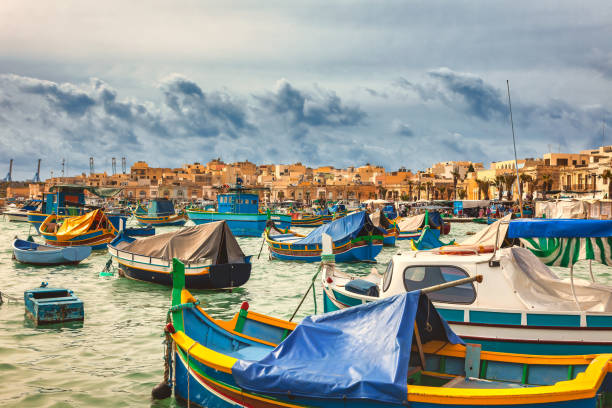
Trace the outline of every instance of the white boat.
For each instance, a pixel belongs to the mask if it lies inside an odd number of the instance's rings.
[[[438,311],[450,324],[453,330],[468,342],[481,344],[487,350],[532,354],[583,354],[612,352],[612,286],[572,278],[561,279],[528,249],[515,246],[496,250],[499,245],[475,245],[450,246],[428,251],[415,251],[393,257],[382,276],[374,270],[366,277],[351,276],[338,270],[334,263],[324,264],[321,277],[324,290],[324,311],[331,311],[470,276],[483,275],[483,281],[478,287],[470,284],[440,291],[429,296]],[[492,224],[472,240],[484,242],[493,235],[494,244],[504,240],[509,225]]]
[[[15,222],[28,222],[28,212],[37,210],[41,204],[41,200],[29,200],[19,207],[11,207],[7,210],[3,211],[4,216],[10,221]]]

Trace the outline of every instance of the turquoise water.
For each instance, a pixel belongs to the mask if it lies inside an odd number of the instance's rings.
[[[0,407],[174,407],[178,405],[172,398],[156,402],[150,398],[151,389],[163,379],[163,329],[169,304],[170,288],[115,277],[100,277],[99,273],[110,256],[104,251],[98,251],[78,266],[36,267],[22,265],[12,260],[11,242],[14,236],[27,237],[29,229],[28,223],[10,223],[0,219],[0,292],[19,298],[18,302],[9,301],[0,306]],[[256,259],[262,242],[261,238],[239,238],[239,243],[246,254],[254,255],[252,275],[247,284],[232,291],[194,291],[205,309],[218,318],[231,318],[244,300],[248,301],[252,310],[289,319],[317,268],[317,264],[295,263],[269,260],[265,246],[260,259]],[[83,324],[73,324],[56,327],[35,328],[24,316],[23,291],[40,286],[41,281],[48,281],[50,286],[71,288],[85,303],[85,320]],[[409,250],[408,241],[399,241],[399,247],[383,249],[375,266],[382,272],[384,265],[396,253]],[[479,231],[483,224],[453,224],[449,239],[463,239],[468,231]],[[368,274],[373,264],[342,264],[341,268],[350,273]],[[313,298],[309,294],[295,320],[314,312]],[[611,281],[609,269],[594,265],[594,270],[606,281]],[[576,267],[577,276],[588,277],[586,265]],[[317,285],[318,310],[322,310],[321,291]],[[163,227],[158,232],[172,231],[177,227]]]

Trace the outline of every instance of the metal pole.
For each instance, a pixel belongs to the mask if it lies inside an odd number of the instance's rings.
[[[477,275],[475,276],[461,279],[441,284],[433,286],[428,287],[421,289],[421,293],[426,294],[437,291],[452,287],[459,286],[463,284],[470,283],[475,281],[481,283],[483,279],[483,275]]]
[[[517,155],[515,139],[515,135],[513,123],[513,118],[511,104],[510,91],[509,86],[509,82],[507,79],[507,86],[509,106],[511,123],[512,131],[513,142],[515,161],[515,168],[516,172],[517,184],[519,198],[519,202],[521,218],[523,218],[523,211],[522,194],[519,176],[518,166],[517,159]]]

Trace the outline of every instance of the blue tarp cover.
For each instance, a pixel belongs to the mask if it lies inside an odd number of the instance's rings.
[[[429,225],[433,227],[438,228],[443,224],[443,221],[441,215],[438,211],[429,211]]]
[[[148,215],[154,216],[163,215],[170,215],[175,214],[174,207],[172,201],[168,200],[154,200],[149,204],[148,211]]]
[[[571,238],[594,237],[608,237],[612,236],[612,220],[596,220],[574,219],[518,219],[510,221],[507,236],[510,238]]]
[[[428,227],[424,228],[420,238],[414,243],[416,248],[419,250],[426,250],[438,248],[445,245],[452,245],[454,242],[454,240],[449,243],[444,243],[439,240],[440,234],[440,230],[433,230]]]
[[[371,222],[364,211],[353,213],[323,225],[314,230],[305,237],[298,241],[294,242],[294,244],[322,244],[322,234],[325,233],[331,236],[332,241],[336,242],[348,236],[352,239],[356,237],[363,228],[366,222],[376,235],[383,235],[384,231],[380,230],[372,225]]]
[[[410,366],[419,366],[418,354],[414,353],[416,361],[411,362],[411,350],[415,319],[419,325],[421,338],[424,343],[433,340],[449,341],[454,344],[464,344],[439,315],[426,296],[414,291],[339,311],[305,318],[286,339],[263,359],[253,362],[238,360],[232,368],[233,377],[239,386],[250,391],[270,395],[291,395],[314,398],[331,399],[363,399],[400,404],[407,401],[407,374]],[[424,329],[427,317],[432,327],[431,333]]]

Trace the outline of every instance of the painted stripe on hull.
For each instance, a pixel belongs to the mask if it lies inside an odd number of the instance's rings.
[[[375,259],[382,249],[382,242],[378,241],[377,243],[354,246],[349,245],[347,250],[340,252],[334,252],[336,262],[375,262]],[[300,251],[301,255],[292,255],[292,253],[296,251],[286,250],[281,252],[277,249],[269,246],[270,254],[272,257],[283,260],[310,262],[320,262],[322,250]]]

